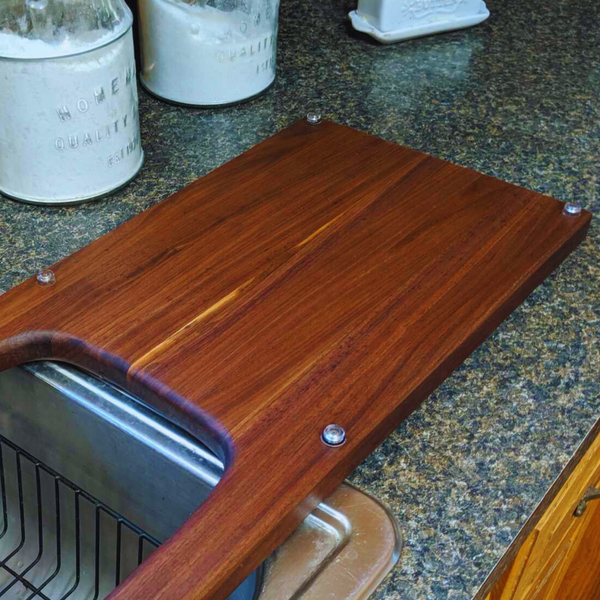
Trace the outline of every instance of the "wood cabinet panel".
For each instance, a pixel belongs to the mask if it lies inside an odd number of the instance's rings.
[[[569,543],[559,571],[548,589],[548,598],[559,600],[598,600],[597,592],[600,587],[600,504],[598,500],[588,503],[585,513],[577,519],[581,522],[569,538]],[[599,488],[600,480],[597,480],[594,487]]]
[[[598,600],[600,587],[600,501],[590,501],[582,517],[576,517],[573,513],[589,486],[600,487],[600,435],[594,441],[520,549],[513,562],[505,571],[490,594],[487,600]]]

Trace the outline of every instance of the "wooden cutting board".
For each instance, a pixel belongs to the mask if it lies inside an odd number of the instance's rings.
[[[211,497],[170,540],[110,596],[115,600],[221,600],[285,538],[303,518],[481,343],[583,239],[592,215],[565,216],[561,202],[326,121],[316,126],[299,122],[54,266],[56,285],[43,287],[32,278],[0,298],[0,370],[28,361],[51,358],[71,362],[125,386],[222,451],[228,471]],[[320,434],[328,423],[340,424],[347,432],[347,443],[334,449],[323,444]]]

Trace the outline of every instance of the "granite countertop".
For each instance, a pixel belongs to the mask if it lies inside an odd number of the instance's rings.
[[[350,0],[316,3],[305,0],[283,0],[279,45],[278,81],[266,95],[248,104],[217,110],[195,110],[166,105],[140,92],[145,167],[135,182],[111,198],[72,208],[33,207],[7,200],[0,202],[0,288],[7,289],[77,249],[298,119],[310,107],[318,107],[327,118],[567,201],[578,202],[594,212],[600,211],[600,49],[599,34],[600,4],[595,0],[488,0],[491,18],[478,27],[386,47],[352,31],[344,15],[355,7]],[[375,594],[377,600],[471,599],[600,415],[600,231],[594,221],[587,240],[458,370],[351,475],[351,482],[381,498],[398,518],[407,538],[400,563]]]

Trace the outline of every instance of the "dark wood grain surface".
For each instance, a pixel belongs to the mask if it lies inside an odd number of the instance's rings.
[[[58,282],[45,288],[32,278],[0,298],[0,370],[26,361],[50,358],[67,361],[107,377],[132,390],[222,453],[228,470],[213,494],[183,528],[113,593],[112,599],[221,600],[291,532],[313,507],[325,496],[470,354],[584,238],[591,215],[565,216],[560,202],[331,123],[311,126],[301,122],[263,143],[53,267]],[[331,449],[320,441],[321,430],[330,422],[346,428],[347,444]]]

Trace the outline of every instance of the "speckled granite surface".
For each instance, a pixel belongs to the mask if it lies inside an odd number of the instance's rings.
[[[348,0],[313,3],[304,0],[282,0],[279,78],[268,94],[250,104],[214,111],[191,110],[165,105],[141,92],[141,112],[146,165],[136,181],[113,198],[74,208],[42,208],[0,201],[0,288],[8,289],[40,268],[58,260],[297,119],[308,106],[319,106],[326,117],[567,201],[576,201],[600,213],[600,4],[595,0],[489,0],[491,19],[476,28],[386,47],[351,32],[344,15],[355,6]],[[408,540],[400,563],[374,596],[379,600],[470,600],[595,421],[600,417],[600,231],[593,222],[588,239],[547,282],[350,477],[355,484],[381,498],[398,517]]]

